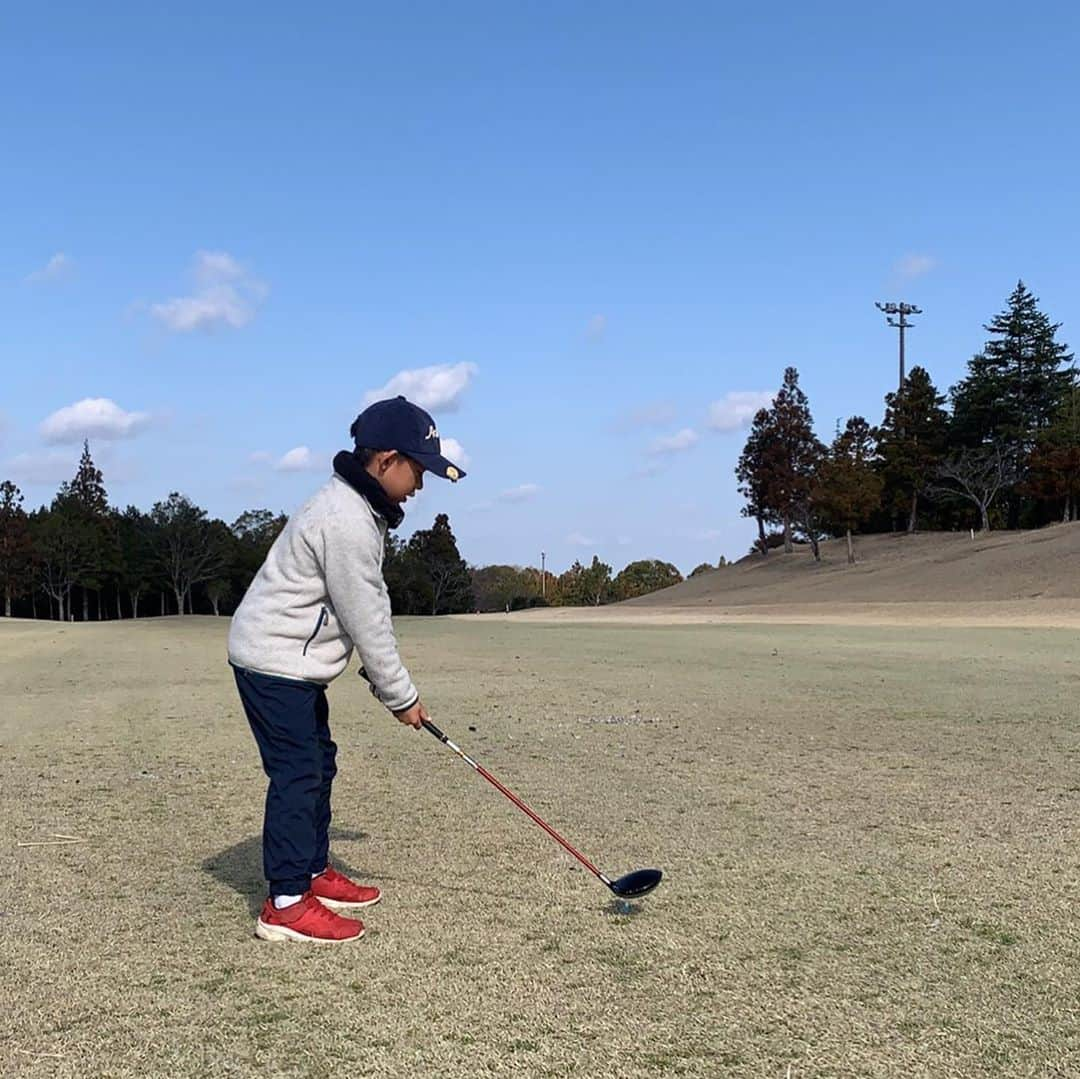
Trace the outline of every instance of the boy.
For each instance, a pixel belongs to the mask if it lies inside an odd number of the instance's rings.
[[[402,523],[404,502],[422,487],[425,470],[455,482],[465,474],[445,458],[432,416],[401,396],[375,403],[361,413],[350,428],[356,449],[336,454],[332,479],[291,518],[273,545],[233,617],[228,640],[228,659],[269,780],[263,829],[263,861],[270,892],[255,926],[261,939],[337,943],[358,939],[365,932],[361,921],[339,915],[379,902],[379,889],[358,885],[333,869],[328,860],[331,785],[335,774],[336,745],[330,738],[326,685],[345,670],[355,647],[373,693],[404,724],[419,730],[427,712],[398,654],[382,563],[386,531]]]

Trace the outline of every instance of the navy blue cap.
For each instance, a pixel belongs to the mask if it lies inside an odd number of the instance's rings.
[[[402,396],[373,403],[356,418],[350,429],[356,447],[377,450],[394,450],[411,458],[434,474],[455,482],[465,476],[465,472],[442,455],[440,438],[433,418],[425,411]]]

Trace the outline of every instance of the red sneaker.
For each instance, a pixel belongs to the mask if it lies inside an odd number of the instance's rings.
[[[313,878],[311,884],[311,894],[322,904],[334,911],[350,911],[373,905],[379,902],[382,896],[378,887],[360,886],[335,870],[332,866],[328,866],[325,872]]]
[[[274,907],[272,899],[267,899],[257,921],[255,933],[261,939],[271,941],[299,941],[315,943],[342,943],[358,939],[364,935],[364,926],[360,921],[342,917],[318,902],[309,890],[298,902],[279,910]]]

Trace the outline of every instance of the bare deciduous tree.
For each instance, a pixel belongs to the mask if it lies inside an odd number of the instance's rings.
[[[938,465],[935,471],[935,480],[928,489],[933,496],[941,498],[958,498],[972,502],[980,511],[982,531],[990,531],[989,511],[1001,490],[1015,483],[1021,476],[1016,460],[998,444],[988,446],[963,449],[951,455]]]

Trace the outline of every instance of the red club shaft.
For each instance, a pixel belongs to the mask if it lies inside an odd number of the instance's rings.
[[[549,825],[523,801],[482,766],[475,761],[451,740],[430,720],[423,720],[422,725],[510,800],[544,830],[601,881],[610,887],[611,881],[586,857]]]
[[[524,802],[482,766],[474,763],[476,771],[498,789],[526,814],[595,875],[606,883],[606,879],[599,869],[586,857],[541,818]]]

